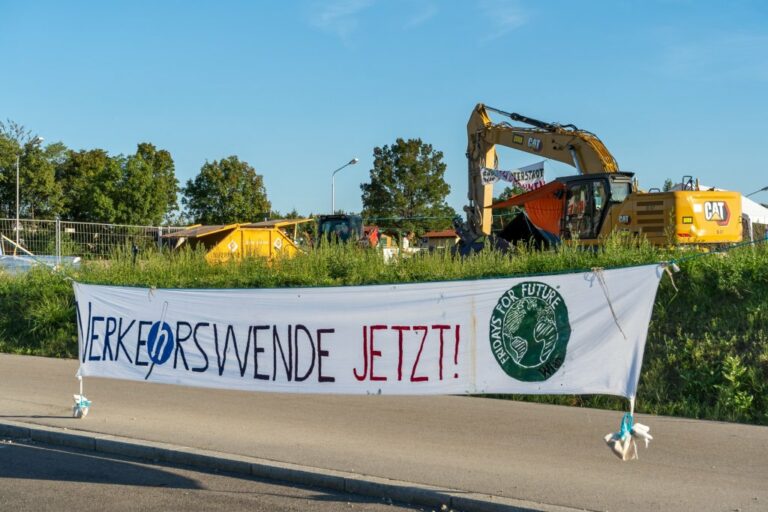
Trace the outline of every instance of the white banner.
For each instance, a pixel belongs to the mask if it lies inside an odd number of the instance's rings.
[[[486,168],[482,169],[482,180],[484,185],[494,184],[500,180],[512,183],[513,185],[526,191],[530,191],[545,185],[544,174],[544,161],[543,161],[510,171]]]
[[[531,394],[603,394],[635,396],[649,321],[661,272],[658,264],[613,270],[546,276],[484,280],[329,288],[182,290],[103,286],[75,283],[81,375],[242,390],[321,393],[454,394],[508,393]]]

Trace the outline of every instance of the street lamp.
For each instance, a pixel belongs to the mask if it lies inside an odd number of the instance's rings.
[[[744,197],[749,197],[763,191],[768,191],[768,186],[766,186],[749,194],[746,196]]]
[[[349,165],[353,165],[359,162],[359,158],[353,158],[347,163],[343,165],[337,169],[332,173],[332,207],[331,214],[335,213],[335,175],[340,171]]]
[[[19,186],[20,164],[20,160],[21,152],[18,152],[16,160],[16,224],[15,228],[16,234],[15,240],[17,248],[19,247],[20,219],[20,190]],[[27,144],[34,147],[40,145],[44,140],[41,136],[36,136]]]

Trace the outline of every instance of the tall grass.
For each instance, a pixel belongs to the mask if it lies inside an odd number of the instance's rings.
[[[662,282],[654,309],[639,394],[654,405],[654,411],[661,413],[768,424],[768,245],[745,247],[723,254],[691,259],[681,265],[683,271],[675,275],[676,291],[669,280]]]
[[[335,286],[434,281],[559,273],[600,267],[609,268],[679,259],[682,272],[662,280],[651,322],[638,395],[638,411],[692,417],[768,424],[768,248],[765,244],[739,248],[724,254],[702,256],[683,250],[663,250],[614,236],[599,250],[567,245],[546,253],[519,246],[512,255],[486,250],[467,258],[455,258],[444,252],[416,255],[384,264],[379,253],[350,246],[330,245],[292,259],[250,259],[237,263],[207,265],[202,252],[190,251],[166,252],[150,251],[140,254],[135,264],[129,249],[117,251],[110,260],[85,262],[82,267],[66,274],[79,282],[116,285],[173,288],[253,288]],[[77,349],[72,283],[46,269],[36,269],[24,275],[0,277],[0,351],[59,357],[76,357]],[[614,408],[626,407],[624,401],[608,397],[576,396],[514,397],[556,403]]]
[[[467,258],[454,257],[448,252],[420,253],[388,263],[384,262],[380,253],[350,245],[324,245],[314,251],[289,259],[268,260],[257,258],[211,266],[205,262],[203,252],[188,250],[169,252],[150,251],[143,253],[135,264],[129,249],[118,250],[109,261],[87,262],[81,270],[71,273],[79,282],[132,286],[149,286],[169,288],[212,288],[324,286],[337,286],[486,278],[583,270],[595,267],[615,267],[655,262],[668,257],[649,244],[634,242],[614,236],[598,251],[575,246],[563,246],[548,252],[533,250],[523,245],[517,247],[512,255],[493,251],[482,251]]]

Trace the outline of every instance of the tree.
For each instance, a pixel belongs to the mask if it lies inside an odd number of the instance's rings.
[[[279,219],[301,219],[311,217],[311,215],[307,217],[302,215],[294,208],[290,212],[286,213],[282,213],[278,211],[272,210],[270,213],[270,219],[274,220]]]
[[[106,151],[99,149],[75,151],[68,151],[65,158],[57,167],[56,178],[64,186],[63,216],[69,220],[142,225],[159,225],[177,206],[176,194],[178,190],[178,182],[175,177],[173,160],[167,151],[156,149],[154,145],[147,143],[139,143],[135,155],[111,157]]]
[[[68,151],[65,160],[56,168],[56,178],[65,191],[63,201],[63,217],[69,220],[88,222],[103,222],[110,223],[115,222],[117,215],[115,200],[117,188],[122,178],[122,172],[120,162],[116,159],[112,158],[101,148],[92,150]]]
[[[168,151],[160,150],[150,143],[139,143],[135,155],[111,157],[102,149],[70,151],[61,143],[49,144],[43,148],[36,144],[32,132],[16,122],[0,123],[0,213],[8,217],[15,216],[16,202],[16,158],[19,162],[20,216],[30,218],[52,218],[59,215],[68,220],[95,222],[141,224],[158,224],[177,208],[178,182],[175,177],[173,159]]]
[[[52,217],[60,213],[62,190],[60,185],[55,179],[55,165],[66,148],[60,143],[50,144],[43,149],[33,142],[33,134],[21,125],[12,121],[5,123],[0,122],[0,201],[2,205],[2,213],[8,218],[16,215],[16,167],[18,158],[19,184],[19,212],[22,217]]]
[[[17,155],[19,155],[20,148],[16,141],[8,137],[4,131],[0,133],[0,204],[2,204],[2,215],[7,218],[15,216],[15,168]]]
[[[456,213],[444,200],[450,192],[450,187],[444,180],[446,166],[442,161],[443,154],[419,139],[404,140],[399,137],[393,145],[374,148],[374,167],[370,171],[370,183],[361,184],[363,208],[363,216],[374,221],[387,219],[385,224],[392,225],[403,231],[413,231],[420,234],[428,230],[449,228]]]
[[[153,178],[156,188],[156,196],[159,202],[165,205],[165,210],[163,213],[166,218],[170,218],[179,207],[177,197],[179,190],[178,181],[175,176],[175,165],[169,152],[165,150],[157,150],[154,145],[147,143],[139,143],[137,150],[137,155],[150,164],[153,170]]]
[[[493,198],[493,203],[499,202],[520,194],[525,193],[525,190],[520,187],[516,186],[508,187],[507,185],[499,195]]]
[[[202,166],[199,174],[192,180],[188,180],[183,190],[182,202],[195,222],[206,224],[220,224],[257,221],[269,216],[271,208],[263,182],[263,178],[246,162],[242,162],[234,155],[220,161],[207,162]]]
[[[136,154],[125,157],[119,157],[122,177],[116,187],[113,202],[116,211],[115,222],[128,224],[155,225],[162,223],[178,207],[177,202],[178,182],[175,176],[174,162],[168,151],[158,150],[151,143],[139,143]]]
[[[20,160],[20,216],[28,218],[37,218],[50,219],[62,213],[63,199],[63,191],[60,183],[55,180],[56,164],[61,154],[67,150],[62,143],[55,143],[47,146],[43,149],[37,146],[26,144]]]

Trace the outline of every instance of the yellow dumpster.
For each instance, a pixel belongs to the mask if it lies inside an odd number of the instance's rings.
[[[301,250],[296,243],[299,225],[310,221],[314,219],[279,219],[247,224],[209,225],[210,226],[199,225],[164,235],[163,239],[175,240],[174,247],[178,248],[187,245],[194,247],[201,245],[206,249],[206,259],[210,264],[232,260],[240,260],[245,257],[260,257],[273,258],[278,256],[292,257]]]

